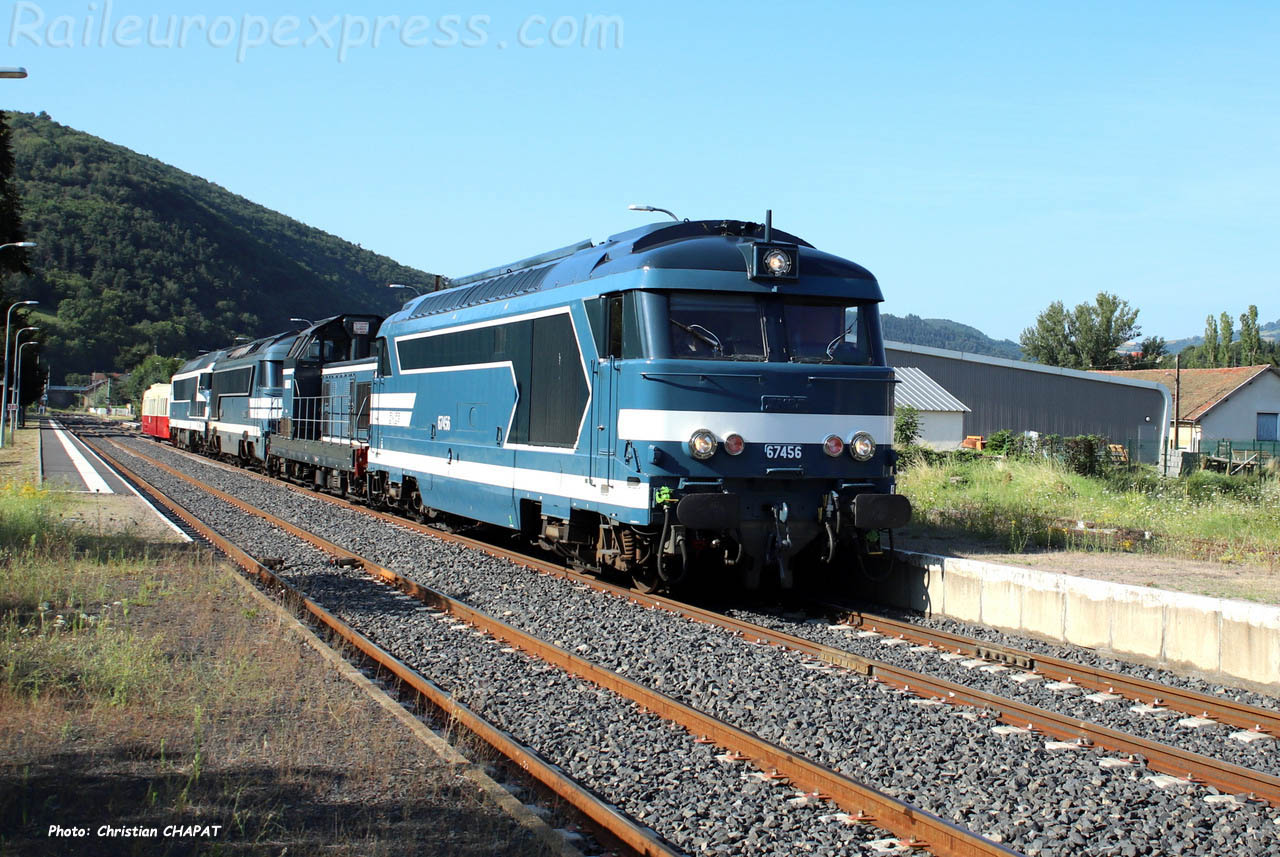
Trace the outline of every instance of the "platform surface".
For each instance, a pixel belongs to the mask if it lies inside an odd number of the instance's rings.
[[[41,468],[43,484],[48,490],[107,494],[114,493],[127,495],[131,493],[122,480],[92,451],[54,419],[46,417],[40,417],[41,443]]]

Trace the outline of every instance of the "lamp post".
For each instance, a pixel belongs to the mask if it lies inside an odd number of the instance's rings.
[[[308,327],[312,326],[315,323],[309,319],[298,317],[292,317],[288,320],[294,323],[298,323]]]
[[[37,301],[32,300],[18,302],[10,306],[6,318],[4,378],[0,380],[0,387],[3,387],[3,393],[0,397],[0,449],[4,446],[3,420],[7,413],[5,408],[8,402],[9,390],[9,353],[8,346],[12,311],[16,306],[25,305],[35,305]],[[25,241],[0,244],[0,250],[10,247],[15,247],[24,249],[37,246],[36,242]],[[0,69],[0,77],[26,77],[25,69]],[[16,72],[11,75],[5,72]]]
[[[33,345],[39,345],[40,343],[33,340],[21,344],[18,349],[15,381],[15,385],[17,392],[15,396],[15,403],[18,408],[14,411],[13,422],[13,429],[16,437],[17,420],[18,414],[21,409],[21,386],[20,386],[22,359],[22,352],[25,347]]]
[[[17,301],[10,306],[6,315],[6,324],[4,366],[3,393],[0,397],[0,450],[4,447],[3,417],[7,415],[6,407],[8,402],[9,390],[9,340],[12,311],[18,306],[38,304],[36,300]],[[0,250],[7,246],[18,246],[18,244],[0,245]],[[31,242],[18,242],[20,244]]]
[[[40,329],[36,326],[29,326],[21,329],[15,334],[14,341],[14,351],[13,351],[15,362],[20,348],[20,342],[22,334],[28,331],[35,331]],[[16,431],[16,420],[10,421]],[[9,399],[17,399],[10,394]],[[7,402],[10,407],[13,405],[13,402]],[[7,411],[4,416],[8,418]],[[0,429],[1,434],[3,429]],[[16,386],[16,377],[15,384]]]
[[[650,205],[632,204],[628,206],[628,210],[646,212],[658,212],[666,214],[679,223],[680,219],[674,213],[667,209]]]
[[[412,291],[415,296],[421,296],[422,292],[418,287],[404,284],[389,284],[388,288],[395,289],[404,289]]]

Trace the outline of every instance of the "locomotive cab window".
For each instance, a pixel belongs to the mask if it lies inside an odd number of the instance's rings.
[[[385,337],[380,337],[376,340],[374,348],[377,359],[377,374],[381,377],[388,377],[392,374],[390,362],[390,353],[387,341]]]
[[[586,300],[584,305],[599,359],[635,359],[643,356],[637,320],[636,292],[631,291],[620,294],[616,293]]]
[[[623,342],[623,300],[622,295],[616,294],[605,297],[605,312],[606,352],[604,356],[608,356],[617,358],[622,356]]]
[[[878,310],[875,303],[805,296],[753,296],[719,292],[673,292],[666,295],[670,357],[689,359],[831,363],[850,365],[877,365],[883,360],[878,331]]]
[[[788,358],[792,362],[834,363],[864,365],[871,363],[874,353],[871,347],[868,329],[871,311],[867,306],[788,299],[783,303],[782,314]]]
[[[669,297],[669,311],[671,356],[676,358],[748,361],[762,361],[766,359],[763,318],[758,300],[754,297],[721,293],[689,292],[672,292]]]
[[[259,364],[260,381],[259,386],[269,388],[274,388],[281,387],[283,383],[282,379],[283,375],[283,361],[261,361]]]

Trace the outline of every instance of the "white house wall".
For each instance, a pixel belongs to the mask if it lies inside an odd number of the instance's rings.
[[[921,411],[919,415],[921,432],[920,443],[937,450],[950,450],[958,448],[965,438],[964,420],[965,414],[961,412],[941,412]]]
[[[1202,417],[1200,421],[1202,442],[1201,449],[1205,449],[1204,443],[1219,439],[1240,440],[1252,440],[1256,438],[1257,414],[1261,412],[1280,413],[1280,378],[1273,372],[1266,372],[1226,398]]]

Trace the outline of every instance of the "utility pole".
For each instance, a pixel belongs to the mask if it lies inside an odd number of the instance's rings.
[[[1180,416],[1180,353],[1175,358],[1175,383],[1174,406],[1174,444],[1176,449],[1180,447],[1180,438],[1179,434]]]

